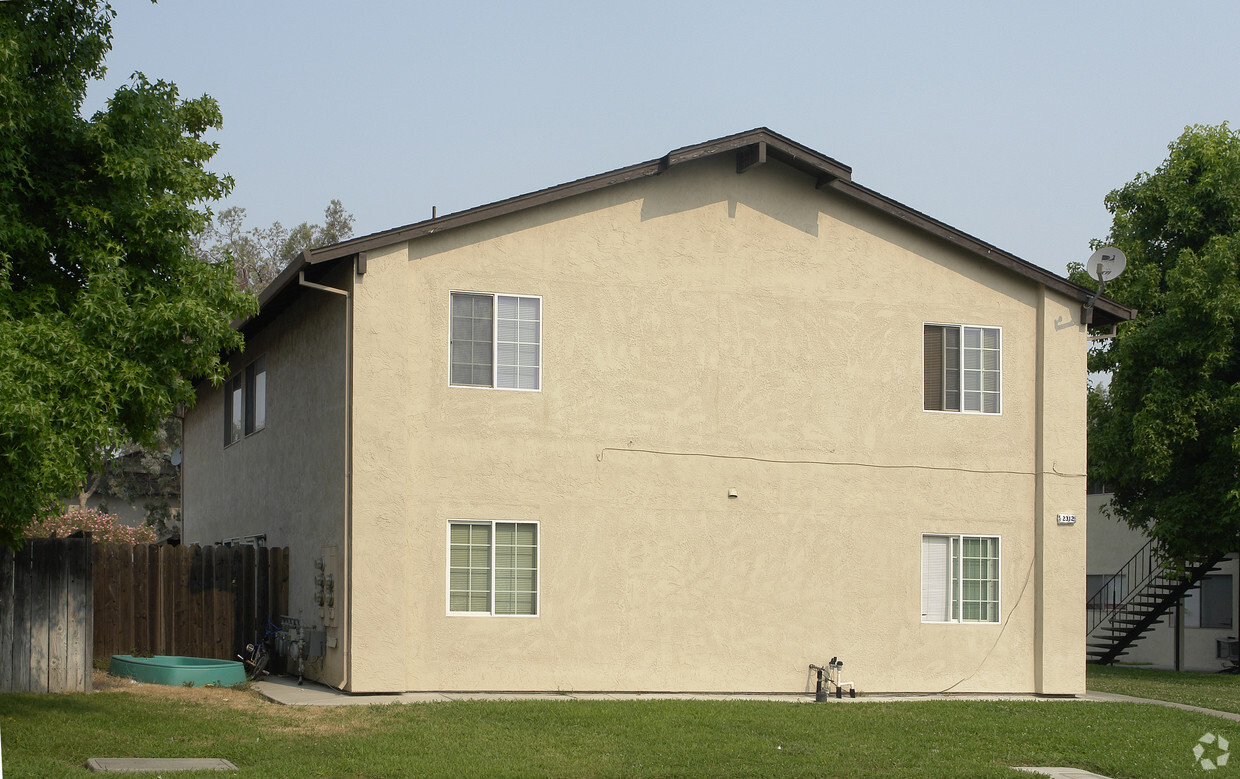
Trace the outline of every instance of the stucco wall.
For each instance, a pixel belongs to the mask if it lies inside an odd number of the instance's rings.
[[[266,427],[225,448],[223,422],[224,387],[200,386],[196,405],[187,412],[184,428],[185,542],[211,544],[230,537],[266,533],[269,547],[290,547],[290,614],[309,626],[334,625],[333,614],[315,604],[315,560],[342,546],[345,503],[345,297],[309,290],[265,328],[248,339],[244,353],[232,356],[229,369],[234,373],[264,354],[267,374]],[[335,627],[327,633],[338,640],[321,665],[311,667],[311,676],[338,685],[343,679],[342,649]],[[346,287],[351,268],[341,267],[322,283]],[[334,581],[343,581],[340,569],[334,571]]]
[[[838,655],[861,690],[1083,692],[1084,444],[1084,339],[1077,304],[839,197],[775,162],[738,175],[729,160],[707,160],[645,180],[370,253],[367,272],[356,284],[352,690],[812,690],[808,666]],[[535,618],[446,616],[447,522],[453,519],[540,521],[541,614]],[[537,393],[449,387],[449,294],[454,290],[542,296],[543,390]],[[923,624],[920,615],[922,533],[999,534],[1003,546],[1000,624]],[[1002,327],[1003,414],[979,415],[922,411],[922,326],[925,321]],[[1056,512],[1081,516],[1077,526],[1055,526]]]

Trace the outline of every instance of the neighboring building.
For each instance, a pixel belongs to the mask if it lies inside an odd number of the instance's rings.
[[[168,453],[150,453],[140,448],[122,453],[108,461],[103,477],[93,473],[86,486],[86,499],[84,507],[81,494],[66,495],[63,500],[67,509],[83,507],[115,515],[119,523],[131,527],[152,526],[161,541],[180,537],[181,494],[180,485],[180,450]]]
[[[243,324],[247,351],[229,356],[230,378],[221,388],[203,384],[185,422],[185,536],[188,543],[265,533],[269,545],[291,547],[291,615],[326,629],[326,653],[316,678],[351,691],[458,690],[801,691],[813,689],[808,667],[838,655],[861,691],[1084,693],[1080,592],[1085,587],[1085,289],[852,182],[850,168],[764,128],[670,152],[660,159],[302,254],[262,293],[260,313]],[[1132,311],[1104,298],[1090,312],[1098,325],[1129,319]]]
[[[1240,602],[1240,568],[1237,554],[1229,555],[1182,597],[1174,599],[1175,604],[1117,658],[1120,663],[1190,671],[1216,671],[1233,666],[1225,651],[1221,652],[1219,642],[1237,637],[1237,606]],[[1147,545],[1149,538],[1113,515],[1109,508],[1111,493],[1102,485],[1090,484],[1087,500],[1089,508],[1086,601],[1105,590],[1099,612],[1135,595],[1139,575],[1124,568]]]

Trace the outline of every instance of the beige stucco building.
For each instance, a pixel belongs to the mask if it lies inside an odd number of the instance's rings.
[[[849,168],[765,128],[673,151],[661,159],[302,254],[262,295],[262,312],[244,324],[246,352],[229,357],[235,379],[222,387],[203,386],[185,424],[185,538],[192,543],[257,533],[291,550],[290,610],[327,631],[327,650],[316,677],[348,690],[807,691],[814,686],[808,667],[838,655],[860,691],[1084,692],[1081,592],[1085,587],[1085,289],[852,182]],[[1132,312],[1104,298],[1091,311],[1098,324],[1128,319]],[[316,603],[316,561],[322,561],[331,605]]]

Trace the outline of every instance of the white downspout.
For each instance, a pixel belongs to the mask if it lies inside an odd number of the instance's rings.
[[[342,664],[344,677],[338,689],[346,689],[350,683],[351,669],[351,534],[352,460],[351,456],[352,414],[351,396],[352,378],[352,333],[353,299],[350,291],[306,281],[304,270],[300,270],[298,278],[299,285],[325,292],[344,296],[346,300],[344,405],[345,410],[344,429],[344,467],[345,491],[341,564],[342,568],[343,591],[342,595],[343,617],[341,622],[343,651]]]

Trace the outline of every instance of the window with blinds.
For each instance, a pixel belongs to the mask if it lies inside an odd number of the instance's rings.
[[[539,613],[538,590],[539,523],[471,521],[449,523],[448,613],[460,615],[535,616]]]
[[[450,381],[451,385],[539,391],[541,380],[541,299],[537,297],[456,292],[452,292],[450,303]]]
[[[1000,621],[999,537],[950,535],[922,535],[922,622],[981,622],[996,623]]]
[[[998,414],[1001,409],[1001,336],[999,328],[955,325],[925,324],[923,331],[923,408],[927,410]]]

